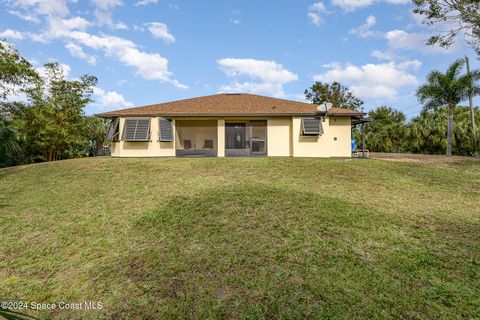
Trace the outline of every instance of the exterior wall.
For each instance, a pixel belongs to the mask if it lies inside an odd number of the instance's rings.
[[[267,152],[268,156],[292,156],[292,150],[291,146],[292,138],[291,132],[292,120],[291,118],[269,118],[267,124]]]
[[[158,134],[159,130],[159,117],[152,117],[150,125],[150,142],[129,142],[121,141],[112,143],[112,157],[152,157],[175,156],[175,142],[160,142]],[[120,118],[120,123],[119,130],[121,139],[123,132],[125,122],[125,118]],[[174,133],[175,131],[175,119],[172,122]]]
[[[351,119],[348,117],[328,117],[325,122],[322,123],[324,134],[320,136],[301,136],[301,117],[293,117],[292,121],[293,151],[293,156],[300,157],[351,157]]]
[[[351,157],[351,121],[350,117],[329,117],[322,123],[324,134],[318,137],[309,137],[301,135],[301,117],[285,117],[279,118],[273,117],[267,119],[267,156],[323,157]],[[150,142],[127,142],[121,141],[112,143],[112,157],[155,157],[170,156],[174,157],[176,153],[176,142],[158,142],[159,121],[157,116],[151,119],[151,138]],[[225,157],[225,118],[215,119],[217,126],[216,131],[217,135],[214,147],[217,148],[217,157]],[[176,141],[179,141],[175,118],[172,123]],[[125,118],[120,118],[120,139],[123,133]],[[253,120],[254,118],[236,119],[226,119],[233,122],[238,121]],[[176,120],[201,120],[203,119],[185,118],[179,118]],[[265,120],[265,118],[258,118],[258,120]]]

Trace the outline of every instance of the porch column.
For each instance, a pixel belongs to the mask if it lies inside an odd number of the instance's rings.
[[[218,120],[217,121],[217,153],[218,151],[217,156],[220,157],[225,157],[225,121],[224,119],[220,119]]]

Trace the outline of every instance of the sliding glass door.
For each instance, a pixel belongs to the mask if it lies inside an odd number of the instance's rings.
[[[226,149],[246,149],[246,123],[225,123],[226,137]]]
[[[225,123],[225,155],[234,157],[253,156],[263,156],[267,155],[267,120],[247,120],[242,122],[238,121]]]

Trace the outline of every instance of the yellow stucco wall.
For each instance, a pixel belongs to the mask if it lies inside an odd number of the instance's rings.
[[[348,117],[329,117],[322,123],[324,134],[320,136],[301,136],[301,117],[293,117],[292,122],[292,135],[293,139],[292,148],[292,155],[296,157],[351,157],[351,119]]]
[[[291,133],[291,127],[292,123],[291,118],[270,118],[267,122],[267,144],[268,156],[292,156],[291,141],[292,140]]]
[[[152,117],[150,125],[150,142],[129,142],[121,141],[112,143],[112,156],[117,157],[152,157],[175,156],[175,142],[160,142],[158,134],[159,130],[159,117]],[[125,118],[120,118],[120,139],[121,139],[125,122]],[[175,133],[175,119],[171,122]]]
[[[318,137],[306,137],[301,135],[301,117],[292,117],[276,118],[267,118],[267,146],[268,156],[322,157],[351,157],[351,119],[348,117],[329,117],[322,123],[324,134]],[[175,156],[176,142],[158,142],[159,121],[157,117],[151,119],[151,142],[127,142],[121,141],[112,143],[112,156],[117,157],[150,157]],[[217,122],[215,147],[219,157],[225,157],[225,118],[221,118],[213,120]],[[122,137],[125,118],[120,118],[120,139]],[[172,122],[176,139],[178,142],[179,137],[176,129],[175,118]],[[190,120],[192,118],[179,118],[176,120]],[[233,119],[227,119],[227,121],[233,121]]]
[[[225,120],[223,119],[218,119],[217,122],[217,135],[218,143],[217,156],[220,157],[225,157]]]

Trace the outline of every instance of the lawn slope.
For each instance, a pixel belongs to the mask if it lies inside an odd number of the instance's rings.
[[[30,313],[37,316],[71,319],[80,318],[191,318],[346,318],[474,318],[480,315],[480,162],[421,164],[366,160],[274,158],[234,159],[121,159],[98,158],[65,161],[0,170],[0,298],[52,303],[94,301],[104,304],[101,310],[87,311],[55,310]]]

